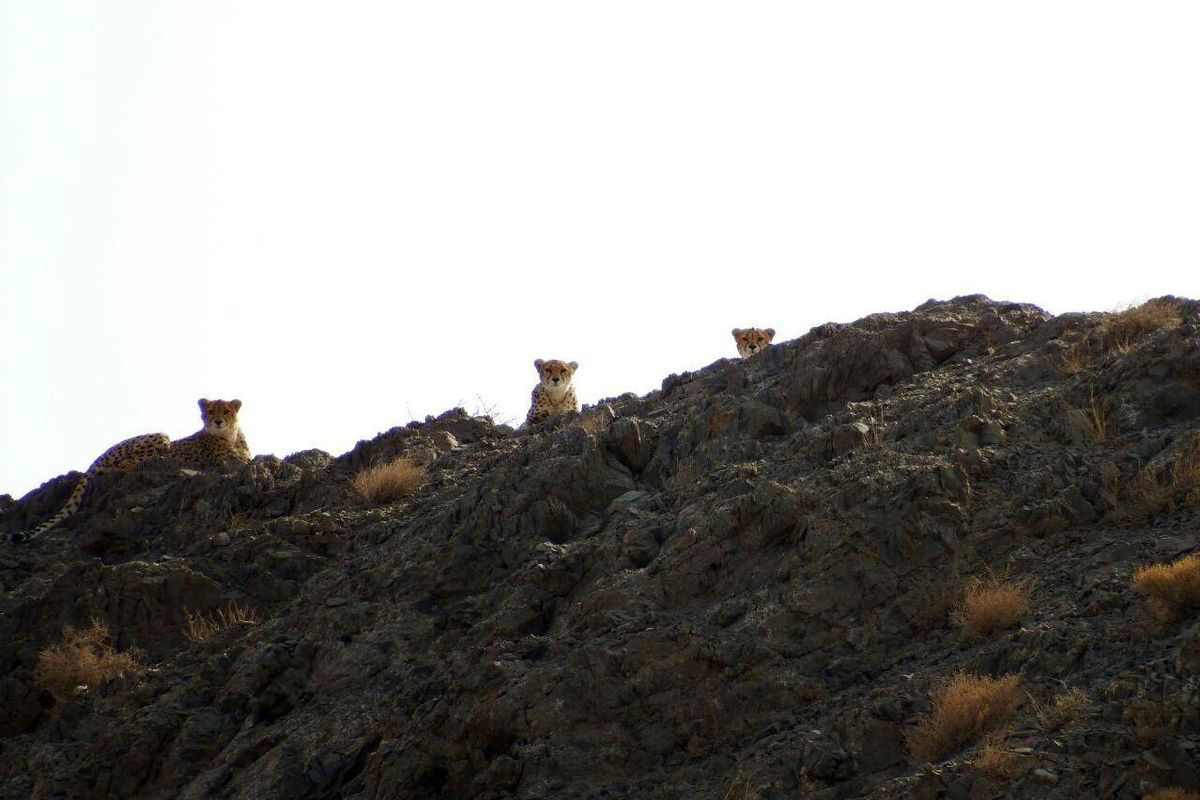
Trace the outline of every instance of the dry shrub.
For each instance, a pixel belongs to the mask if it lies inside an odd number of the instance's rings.
[[[761,793],[759,789],[754,786],[751,777],[747,776],[743,779],[741,775],[735,775],[733,780],[722,796],[722,800],[759,800]]]
[[[1125,504],[1119,511],[1118,517],[1143,519],[1184,504],[1200,502],[1200,440],[1194,439],[1187,444],[1166,469],[1156,472],[1148,468],[1139,472],[1123,489]]]
[[[1098,401],[1093,392],[1089,396],[1089,402],[1084,412],[1090,431],[1093,442],[1098,444],[1104,442],[1108,434],[1108,423],[1107,414],[1101,401]]]
[[[63,644],[47,646],[39,652],[34,671],[34,682],[44,687],[60,702],[69,699],[80,686],[91,688],[109,678],[142,670],[142,665],[128,652],[117,652],[108,641],[109,635],[107,626],[94,618],[86,628],[78,629],[69,626],[63,627]]]
[[[961,603],[954,613],[954,619],[968,636],[975,639],[982,638],[995,631],[1011,627],[1027,613],[1030,603],[1030,587],[1027,581],[1007,581],[1001,578],[990,576],[984,579],[971,580],[966,586]]]
[[[1145,519],[1165,510],[1171,506],[1175,494],[1170,485],[1169,474],[1165,483],[1150,469],[1143,469],[1123,486],[1121,493],[1124,503],[1113,512],[1118,519]]]
[[[1149,795],[1145,795],[1143,800],[1200,800],[1200,794],[1179,788],[1164,788],[1156,791]]]
[[[1035,703],[1035,713],[1041,728],[1046,731],[1057,731],[1069,725],[1078,714],[1079,710],[1087,704],[1088,697],[1085,691],[1077,687],[1055,697],[1052,703],[1045,705]]]
[[[427,476],[425,467],[414,463],[407,458],[401,457],[390,462],[365,469],[356,474],[352,483],[354,489],[363,499],[373,503],[383,503],[392,502],[412,494],[425,483]]]
[[[1089,338],[1084,338],[1065,347],[1060,354],[1058,367],[1060,372],[1066,375],[1074,375],[1086,368],[1095,358]]]
[[[1127,702],[1122,710],[1121,722],[1129,729],[1129,742],[1136,749],[1152,748],[1162,742],[1167,741],[1173,736],[1180,709],[1172,707],[1170,703],[1164,700],[1144,698],[1133,698]]]
[[[1127,351],[1136,341],[1153,332],[1168,327],[1175,327],[1181,324],[1183,320],[1182,306],[1172,298],[1158,298],[1113,313],[1105,320],[1104,329],[1117,349]]]
[[[183,630],[185,637],[194,642],[206,641],[219,631],[240,625],[256,625],[261,619],[257,610],[249,604],[240,605],[235,601],[231,601],[223,608],[219,608],[210,615],[194,614],[185,607],[184,611],[187,623]]]
[[[1005,740],[1006,736],[1002,733],[995,733],[987,736],[984,740],[971,764],[978,771],[998,782],[1008,781],[1015,777],[1023,768],[1021,756],[1009,749]]]
[[[1184,612],[1200,607],[1200,553],[1193,553],[1168,564],[1154,564],[1141,567],[1133,575],[1131,584],[1134,589],[1149,596],[1152,609],[1159,618],[1165,621],[1174,619]]]
[[[909,732],[906,738],[911,753],[919,760],[931,761],[956,749],[983,734],[998,728],[1012,718],[1020,701],[1019,676],[1012,674],[994,678],[959,672],[933,692],[932,711],[922,717],[916,728]]]

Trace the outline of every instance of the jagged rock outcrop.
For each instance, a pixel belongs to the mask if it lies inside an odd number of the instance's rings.
[[[972,296],[817,329],[756,356],[666,378],[660,392],[607,399],[598,411],[516,432],[457,410],[382,434],[337,459],[318,451],[258,459],[232,473],[184,471],[162,459],[129,474],[100,476],[82,512],[34,543],[0,550],[0,796],[42,798],[724,798],[731,789],[758,798],[1139,798],[1157,786],[1200,787],[1200,630],[1193,621],[1157,622],[1128,584],[1134,567],[1188,553],[1198,545],[1196,499],[1181,488],[1150,507],[1133,495],[1139,476],[1170,468],[1200,437],[1200,321],[1195,301],[1177,300],[1178,320],[1118,344],[1106,332],[1111,314],[1048,315],[1036,307]],[[1028,698],[1008,735],[1020,767],[1003,781],[974,768],[967,748],[932,766],[912,758],[904,736],[928,707],[930,688],[956,671],[1019,674]],[[105,620],[119,650],[133,649],[150,668],[57,701],[32,678],[39,650],[58,641],[62,625]],[[950,618],[963,581],[989,570],[1031,580],[1035,605],[1020,625],[977,642],[962,635]],[[401,455],[427,466],[429,482],[407,500],[367,505],[349,489],[356,471]],[[74,482],[64,475],[18,501],[0,497],[0,530],[22,529],[55,512]],[[232,601],[254,606],[259,618],[192,642],[187,619]],[[1048,730],[1035,711],[1065,687],[1083,688],[1090,699],[1070,726]]]

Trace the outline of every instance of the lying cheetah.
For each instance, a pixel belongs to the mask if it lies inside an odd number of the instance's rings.
[[[247,463],[251,456],[245,437],[238,424],[237,416],[242,404],[240,400],[229,401],[200,399],[199,404],[204,427],[196,433],[171,443],[169,456],[180,461],[199,466],[218,466],[226,462]]]
[[[240,401],[210,401],[202,398],[199,402],[204,428],[195,434],[172,443],[167,435],[160,433],[140,435],[123,441],[109,448],[92,463],[72,492],[63,508],[53,517],[32,530],[13,532],[0,536],[0,541],[27,542],[52,529],[80,508],[85,491],[95,476],[107,472],[128,472],[149,458],[161,455],[172,455],[185,462],[204,466],[217,464],[230,459],[245,463],[251,457],[244,437],[238,426],[236,414],[241,405]]]
[[[748,328],[744,329],[734,328],[732,332],[740,357],[745,358],[764,350],[772,341],[776,331],[772,328]]]
[[[526,423],[531,425],[558,414],[577,412],[579,408],[574,388],[571,384],[573,373],[578,367],[578,363],[573,361],[568,363],[558,360],[544,360],[538,359],[533,362],[541,380],[532,390],[531,407],[527,415]]]

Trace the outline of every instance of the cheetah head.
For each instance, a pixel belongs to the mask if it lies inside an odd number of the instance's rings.
[[[209,400],[201,398],[199,402],[205,432],[231,440],[235,439],[239,431],[237,417],[238,412],[242,405],[240,400],[235,399],[230,401],[218,400]]]
[[[538,359],[533,363],[539,374],[542,387],[554,396],[561,396],[569,388],[574,371],[578,368],[578,363],[573,361],[568,363],[560,360],[546,360]]]
[[[764,350],[772,341],[776,331],[772,328],[748,328],[744,329],[734,328],[732,332],[740,357],[745,358]]]

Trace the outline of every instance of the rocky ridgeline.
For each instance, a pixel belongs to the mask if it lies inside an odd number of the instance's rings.
[[[457,410],[385,433],[336,459],[318,451],[259,458],[234,473],[188,472],[162,460],[129,474],[101,476],[81,512],[33,544],[0,548],[0,797],[27,798],[1141,798],[1161,786],[1200,787],[1200,623],[1157,618],[1129,583],[1136,566],[1176,558],[1197,547],[1197,496],[1169,481],[1151,504],[1142,490],[1147,475],[1168,475],[1200,435],[1200,323],[1196,301],[1177,301],[1178,319],[1150,330],[1122,330],[1113,314],[1063,314],[972,296],[817,329],[745,361],[729,360],[665,380],[660,392],[610,399],[583,416],[516,432]],[[956,673],[1020,676],[1020,708],[998,735],[1008,768],[985,769],[973,744],[931,762],[915,760],[907,737],[930,707],[931,691]],[[39,653],[94,617],[107,624],[115,650],[134,653],[146,669],[56,697],[33,677]],[[953,620],[965,581],[990,573],[1028,582],[1033,606],[1014,627],[969,638]],[[427,466],[428,483],[407,500],[373,506],[349,488],[358,470],[401,456]],[[17,502],[0,499],[0,530],[22,529],[54,514],[76,479],[62,476]],[[189,615],[212,614],[234,600],[252,617],[189,639]],[[1055,698],[1076,687],[1087,695],[1068,720],[1046,721]]]

